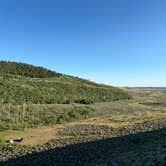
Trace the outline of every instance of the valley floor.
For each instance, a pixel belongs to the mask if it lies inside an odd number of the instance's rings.
[[[20,131],[16,130],[12,131],[0,131],[0,139],[4,140],[22,137],[25,139],[21,144],[2,144],[0,151],[0,165],[10,165],[14,166],[25,165],[65,165],[87,165],[104,165],[102,166],[121,165],[162,165],[166,164],[166,93],[160,93],[137,89],[128,89],[129,93],[135,97],[132,100],[118,101],[106,103],[98,103],[91,105],[96,111],[90,118],[83,120],[57,125],[24,130]]]

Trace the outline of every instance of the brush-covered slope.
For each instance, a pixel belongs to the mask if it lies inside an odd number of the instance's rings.
[[[99,84],[86,80],[57,73],[46,69],[41,67],[34,67],[36,66],[21,63],[0,61],[0,103],[5,103],[20,104],[24,103],[43,104],[52,104],[56,103],[61,104],[66,104],[75,102],[76,103],[88,104],[93,102],[97,102],[112,101],[122,99],[128,99],[131,97],[127,93],[118,88],[113,87]]]
[[[12,62],[0,61],[0,73],[1,75],[6,74],[19,75],[29,77],[36,78],[40,78],[57,77],[61,75],[61,74],[55,72],[44,68],[42,67],[36,67],[32,65],[21,63]]]

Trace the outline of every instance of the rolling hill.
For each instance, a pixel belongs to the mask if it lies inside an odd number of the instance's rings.
[[[72,103],[89,104],[95,102],[105,102],[118,100],[123,99],[129,99],[130,95],[118,88],[113,87],[95,83],[87,80],[58,73],[44,68],[22,63],[12,62],[0,61],[0,103],[2,104],[7,103],[16,104],[14,105],[26,103],[41,104],[67,104]]]
[[[86,118],[92,115],[95,111],[91,104],[97,102],[105,102],[118,100],[125,99],[129,99],[130,95],[120,89],[113,87],[105,85],[98,84],[87,80],[62,74],[46,69],[42,67],[38,67],[22,63],[0,61],[0,66],[0,123],[0,128],[4,130],[13,129],[18,129],[35,127],[43,125],[57,124],[72,121]]]

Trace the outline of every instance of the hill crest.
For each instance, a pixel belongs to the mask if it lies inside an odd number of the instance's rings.
[[[37,78],[41,78],[58,77],[60,76],[63,75],[54,71],[49,70],[43,67],[31,65],[29,64],[18,62],[4,61],[0,61],[0,72],[1,76],[3,74],[7,74],[18,75],[28,77]]]

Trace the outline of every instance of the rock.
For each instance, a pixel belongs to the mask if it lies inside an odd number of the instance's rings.
[[[7,143],[12,143],[10,144],[14,143],[13,139],[9,139],[11,140],[7,140]]]

